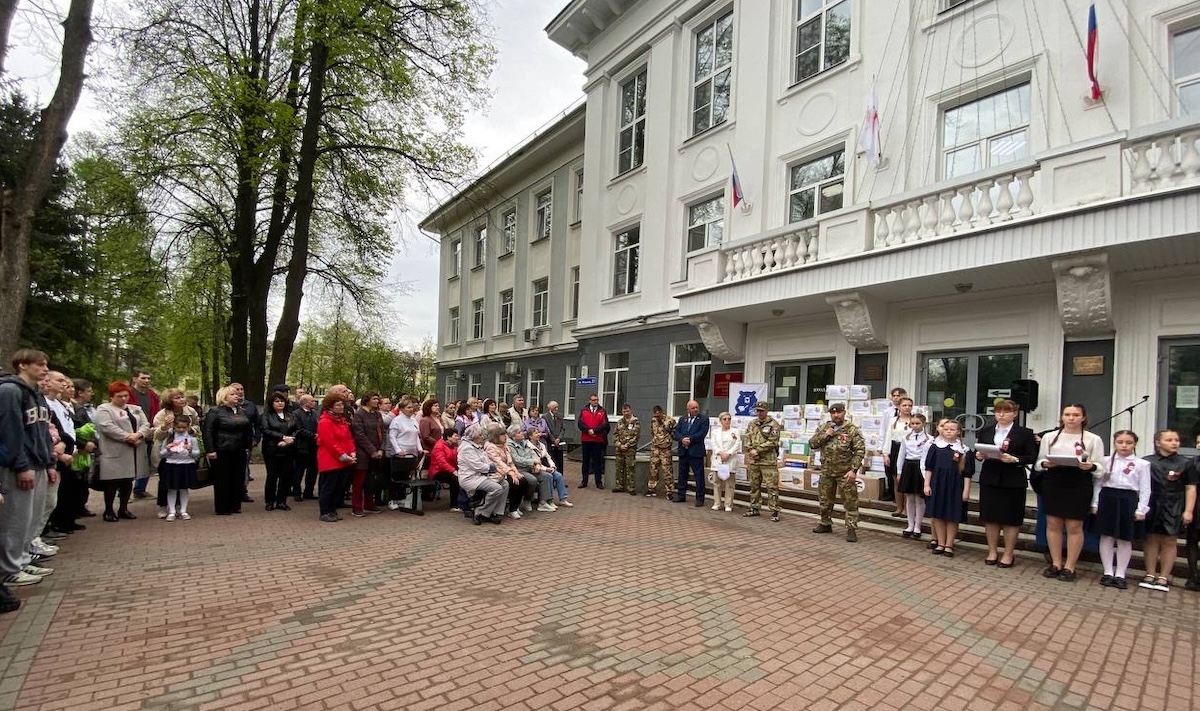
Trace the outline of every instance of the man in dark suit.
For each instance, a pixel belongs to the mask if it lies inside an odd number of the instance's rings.
[[[564,419],[560,411],[560,407],[557,401],[550,401],[542,418],[546,423],[548,435],[547,442],[549,452],[558,472],[564,472],[564,453],[566,432]]]
[[[295,474],[292,494],[296,501],[315,498],[314,488],[317,480],[316,443],[316,433],[318,417],[315,398],[305,392],[298,398],[297,407],[294,413],[299,425],[297,436],[295,456]]]
[[[687,403],[687,414],[678,421],[673,436],[678,443],[677,453],[679,458],[679,472],[675,502],[685,502],[690,469],[696,489],[695,507],[704,506],[705,488],[703,465],[706,452],[704,441],[709,431],[709,421],[707,416],[701,416],[699,402],[692,400]]]

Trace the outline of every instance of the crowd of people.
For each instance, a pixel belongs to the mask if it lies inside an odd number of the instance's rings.
[[[104,403],[93,406],[93,384],[50,370],[46,353],[24,348],[11,357],[12,374],[0,379],[0,612],[16,610],[21,603],[7,588],[35,584],[54,572],[48,564],[66,538],[87,527],[78,521],[98,515],[87,506],[92,490],[102,494],[104,522],[136,519],[129,501],[152,497],[146,484],[156,472],[158,517],[168,522],[190,520],[189,491],[211,484],[215,515],[237,515],[251,497],[250,455],[258,447],[265,464],[264,510],[290,512],[294,503],[316,499],[319,522],[337,523],[344,508],[355,518],[406,507],[405,499],[446,490],[451,508],[480,525],[573,506],[563,471],[569,428],[557,402],[547,402],[545,413],[518,394],[511,403],[471,398],[442,406],[438,399],[365,393],[357,399],[346,385],[331,386],[321,398],[285,384],[275,386],[261,410],[236,382],[222,387],[208,410],[178,388],[154,392],[148,371],[106,385]],[[926,515],[930,520],[930,553],[954,558],[959,525],[966,521],[972,479],[978,470],[979,514],[987,539],[986,565],[1012,569],[1029,486],[1040,494],[1051,561],[1044,576],[1073,582],[1089,517],[1099,534],[1104,586],[1124,589],[1134,541],[1143,540],[1147,572],[1139,586],[1168,591],[1179,537],[1186,537],[1190,590],[1199,590],[1197,500],[1200,464],[1180,454],[1180,435],[1168,429],[1154,433],[1152,453],[1137,457],[1138,435],[1125,429],[1114,434],[1112,454],[1089,429],[1083,406],[1066,405],[1056,428],[1039,436],[1017,423],[1019,408],[1011,399],[995,402],[993,423],[977,432],[975,447],[967,447],[958,421],[943,418],[932,428],[901,389],[894,389],[885,463],[906,539],[922,540]],[[751,489],[746,518],[760,517],[764,503],[773,522],[780,522],[779,461],[781,426],[761,401],[751,422],[739,433],[725,411],[712,431],[697,401],[677,421],[656,405],[649,421],[649,497],[658,496],[660,480],[670,501],[686,502],[690,483],[696,507],[705,506],[708,487],[717,499],[711,510],[731,512],[739,455]],[[832,533],[835,500],[843,502],[847,542],[858,541],[858,487],[869,457],[862,433],[847,419],[845,403],[831,403],[827,420],[808,442],[820,460],[818,533]],[[604,458],[612,444],[616,471],[613,493],[636,494],[633,474],[643,426],[628,404],[612,419],[593,393],[573,419],[581,449],[581,488],[605,489]]]

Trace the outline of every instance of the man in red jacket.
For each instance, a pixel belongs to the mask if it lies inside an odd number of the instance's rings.
[[[586,488],[590,472],[594,474],[597,489],[604,489],[604,458],[610,426],[607,412],[599,403],[599,396],[594,393],[589,396],[588,405],[577,415],[577,425],[581,433],[582,457],[582,479],[581,488]]]

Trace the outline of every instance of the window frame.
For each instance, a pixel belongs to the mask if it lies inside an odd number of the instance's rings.
[[[645,138],[648,95],[648,65],[643,65],[630,73],[628,77],[619,84],[617,101],[618,117],[618,133],[616,163],[616,175],[622,175],[642,166],[645,161]],[[627,86],[633,86],[633,101],[634,111],[630,121],[625,122],[623,111]],[[627,132],[629,134],[628,165],[623,164],[623,156],[628,152],[622,149],[623,139]],[[641,113],[636,113],[639,106],[639,87]]]
[[[448,407],[458,399],[457,392],[457,380],[452,371],[447,379],[446,378],[444,389],[444,401]]]
[[[574,417],[578,393],[577,392],[578,385],[577,381],[580,376],[581,369],[578,364],[571,364],[567,366],[566,382],[566,386],[564,390],[564,398],[563,409],[564,417]]]
[[[549,322],[549,276],[531,281],[531,324],[533,328],[543,328],[548,326]],[[539,290],[537,285],[544,282],[543,288]],[[539,312],[542,317],[539,321]]]
[[[585,174],[585,169],[581,167],[574,171],[573,178],[575,187],[574,194],[574,220],[573,224],[581,223],[584,196]]]
[[[847,179],[846,149],[844,143],[838,143],[810,157],[799,159],[788,163],[785,181],[787,192],[785,203],[786,214],[785,219],[787,224],[796,224],[844,208],[845,204]],[[793,188],[793,176],[796,170],[821,162],[831,157],[835,158],[841,154],[841,172],[805,185],[799,188]],[[814,195],[812,215],[794,220],[792,206],[794,196],[811,189]],[[820,197],[825,188],[840,183],[842,187],[841,203],[838,207],[826,210],[821,209]]]
[[[484,338],[486,333],[486,301],[483,297],[472,301],[472,340],[480,340]]]
[[[475,250],[474,256],[473,269],[483,267],[486,261],[487,224],[483,223],[475,227],[474,251]]]
[[[534,243],[551,238],[553,226],[553,188],[549,187],[542,191],[535,193],[534,198],[535,209],[534,218],[534,231],[530,241]]]
[[[843,65],[850,60],[852,53],[854,17],[854,7],[853,0],[820,0],[822,7],[805,15],[801,15],[804,0],[795,0],[794,5],[791,45],[792,49],[790,74],[792,87],[819,76],[823,73]],[[826,55],[829,42],[829,16],[844,3],[849,3],[848,12],[850,19],[849,35],[844,56],[830,64]],[[819,20],[820,27],[818,43],[812,47],[802,50],[800,46],[801,29],[815,20]],[[801,76],[800,67],[800,56],[814,50],[818,57],[818,69],[814,72]]]
[[[1177,118],[1195,116],[1200,118],[1200,66],[1196,72],[1182,77],[1176,76],[1175,50],[1177,41],[1180,36],[1191,33],[1196,33],[1197,52],[1200,52],[1200,17],[1195,17],[1183,23],[1169,29],[1168,48],[1170,67],[1170,78],[1172,90],[1173,108],[1173,116]],[[1181,100],[1183,88],[1193,88],[1197,91],[1196,105],[1192,113],[1185,113],[1183,104]]]
[[[468,398],[474,398],[478,399],[480,395],[482,386],[482,374],[478,373],[470,373],[468,376]]]
[[[514,328],[514,311],[515,289],[511,288],[499,291],[499,304],[497,328],[498,335],[512,335]]]
[[[455,238],[450,244],[451,278],[456,278],[461,276],[462,270],[462,238]]]
[[[730,6],[716,13],[693,30],[691,60],[688,65],[691,77],[687,136],[696,136],[729,122],[733,112],[733,72],[736,56],[736,18],[734,8]],[[702,76],[696,75],[701,47],[701,35],[711,29],[713,33],[712,51],[713,63],[707,73]],[[717,65],[718,27],[724,20],[728,20],[730,34],[729,63]],[[696,118],[700,108],[697,104],[698,91],[705,85],[709,86],[708,111],[706,123],[701,127],[697,126]],[[715,114],[715,107],[717,103],[717,81],[719,76],[727,73],[725,88],[725,113],[717,120]]]
[[[668,406],[673,410],[676,405],[675,399],[686,392],[677,387],[676,369],[680,367],[689,367],[691,376],[688,382],[687,397],[683,400],[684,406],[684,411],[678,412],[667,412],[672,416],[678,416],[686,414],[686,402],[693,399],[701,403],[701,411],[708,411],[708,402],[712,395],[713,360],[712,355],[702,341],[686,341],[688,342],[672,343],[670,347],[669,391]],[[708,360],[698,361],[677,361],[677,347],[698,346],[704,349],[708,356]],[[697,397],[695,393],[695,386],[697,375],[697,368],[708,368],[708,378],[709,394]]]
[[[508,390],[515,382],[505,379],[510,375],[502,371],[496,373],[496,382],[495,399],[497,403],[502,402],[507,402]]]
[[[685,254],[691,254],[709,247],[718,246],[724,241],[724,227],[726,216],[725,196],[723,192],[687,203],[685,207],[686,211]],[[714,202],[719,203],[720,217],[716,219],[704,222],[695,222],[692,214],[695,209]],[[697,247],[692,247],[693,230],[698,227],[704,227],[704,245]],[[719,222],[720,234],[715,242],[713,242],[711,227]]]
[[[610,415],[620,412],[620,406],[628,400],[629,351],[611,351],[601,353],[600,360],[600,366],[601,370],[599,384],[600,403]],[[609,358],[623,356],[625,361],[623,366],[609,367]],[[608,391],[609,374],[613,375],[613,389]],[[609,395],[613,396],[611,404],[609,404]]]
[[[461,319],[460,306],[449,307],[448,322],[449,320],[449,336],[447,344],[457,345],[461,337]]]
[[[959,177],[993,169],[1000,166],[1026,159],[1032,154],[1031,147],[1033,116],[1033,97],[1032,77],[1025,75],[1008,82],[969,94],[952,103],[944,103],[938,110],[938,174],[941,180],[951,180]],[[1022,88],[1026,88],[1027,110],[1026,122],[1018,125],[1011,125],[986,135],[982,134],[972,141],[948,145],[946,122],[949,113]],[[1025,132],[1025,154],[1000,163],[992,163],[989,147],[992,141],[1011,136],[1019,132]],[[978,167],[970,171],[950,174],[947,163],[949,156],[972,147],[976,148],[976,155],[979,160]]]
[[[514,253],[516,245],[517,227],[517,210],[515,206],[507,209],[502,215],[502,227],[503,243],[502,247],[503,251],[500,256],[506,256]]]
[[[640,223],[635,223],[612,234],[613,245],[612,296],[624,296],[640,293]],[[624,255],[624,290],[618,290],[618,271],[621,267],[621,259]],[[636,243],[619,246],[622,237],[626,237],[633,233],[636,237]],[[629,288],[631,280],[634,284],[633,288]],[[633,257],[632,262],[629,255]]]
[[[581,269],[578,264],[570,269],[571,281],[571,290],[569,294],[570,312],[570,320],[578,320],[580,301],[580,275]]]
[[[544,412],[545,375],[545,367],[527,368],[526,384],[527,383],[527,406],[536,405]],[[541,378],[535,378],[535,374],[540,374]]]

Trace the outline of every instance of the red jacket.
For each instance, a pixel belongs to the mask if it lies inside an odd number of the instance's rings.
[[[438,474],[444,472],[457,475],[457,466],[458,452],[457,448],[451,446],[444,440],[439,440],[434,446],[430,456],[430,466],[428,471],[428,475],[431,479]]]
[[[594,414],[586,404],[577,416],[577,424],[581,433],[580,438],[582,442],[607,443],[607,438],[610,428],[607,411],[602,407],[597,407]],[[596,434],[590,435],[587,430],[593,430]]]
[[[327,411],[322,413],[317,426],[317,464],[319,473],[342,469],[353,465],[348,462],[341,461],[340,457],[345,454],[353,455],[356,451],[356,444],[347,418],[334,416],[332,412]]]

